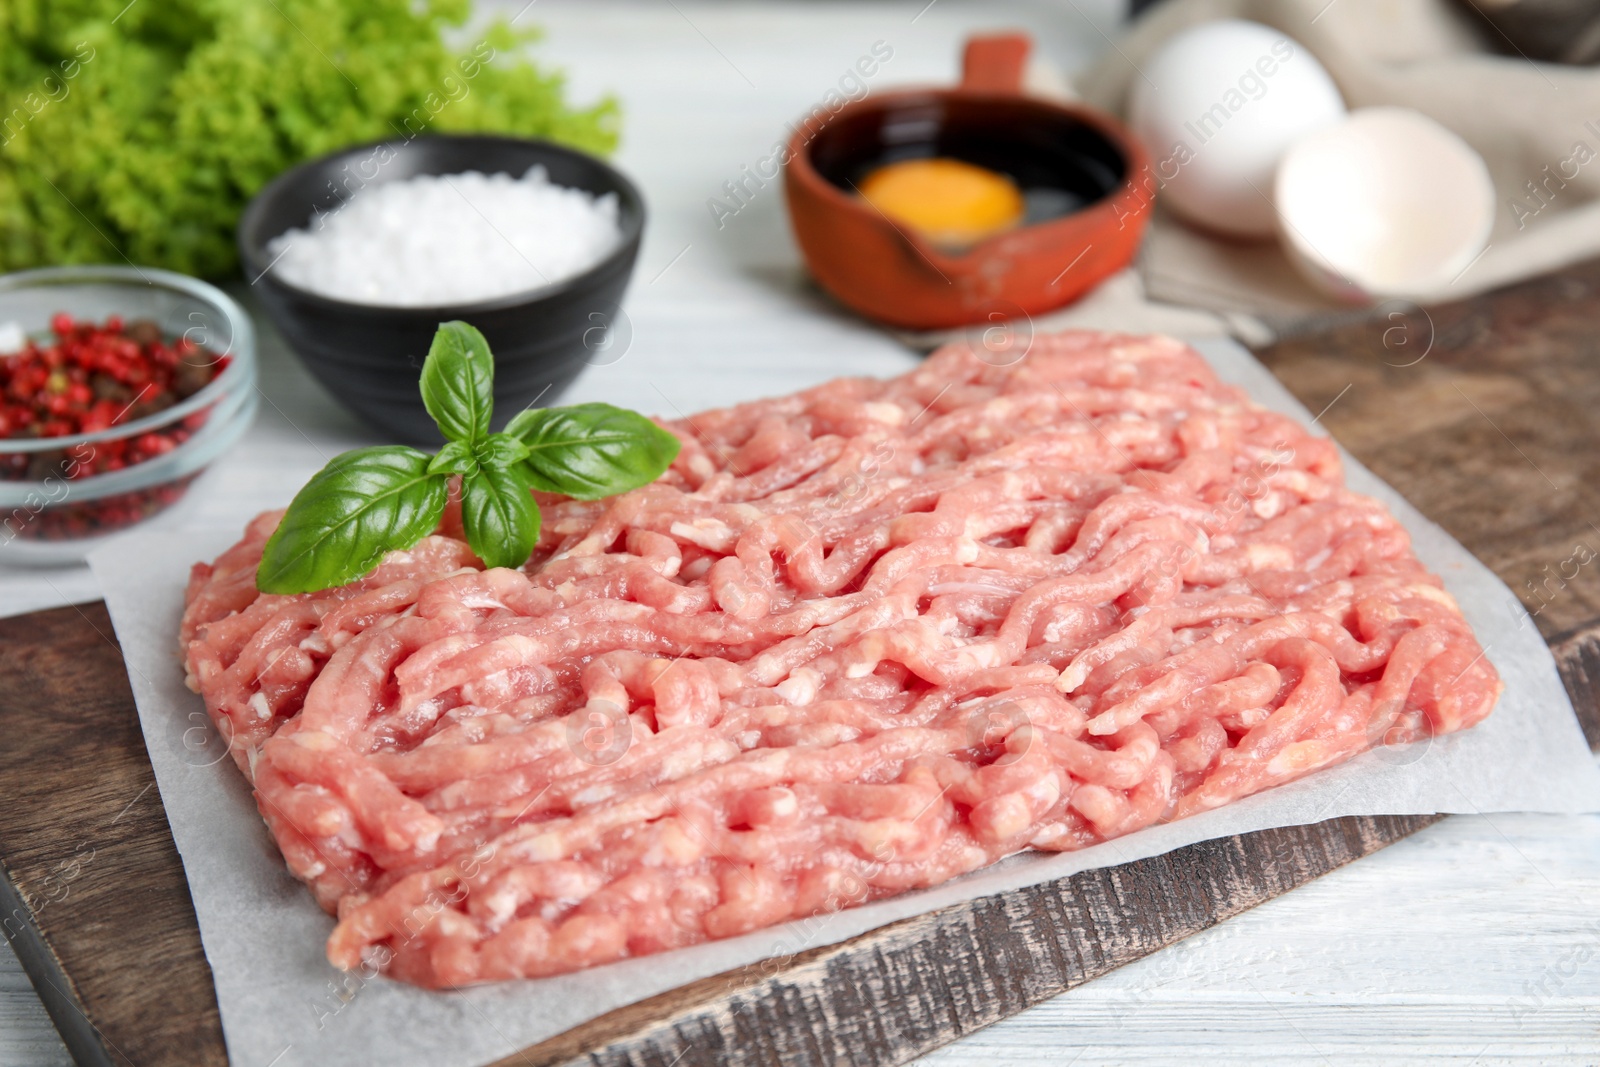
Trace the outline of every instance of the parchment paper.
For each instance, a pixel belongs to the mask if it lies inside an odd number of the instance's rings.
[[[163,803],[185,867],[216,989],[230,1057],[240,1067],[381,1063],[402,1067],[477,1067],[620,1006],[714,973],[841,940],[901,918],[964,900],[1170,851],[1186,844],[1274,826],[1306,824],[1342,815],[1526,811],[1570,813],[1600,811],[1600,780],[1547,647],[1517,599],[1484,565],[1347,455],[1349,485],[1383,501],[1412,533],[1417,553],[1457,598],[1507,687],[1495,713],[1473,730],[1407,746],[1383,749],[1227,807],[1071,854],[1024,854],[941,887],[721,941],[554,978],[429,993],[388,980],[338,972],[327,963],[322,948],[333,923],[286,870],[243,781],[215,737],[199,698],[184,687],[175,648],[184,585],[191,562],[213,558],[238,538],[239,530],[185,538],[133,535],[102,550],[91,559],[121,641]],[[1259,403],[1310,422],[1310,414],[1246,351],[1226,341],[1199,345],[1225,379],[1245,387]]]

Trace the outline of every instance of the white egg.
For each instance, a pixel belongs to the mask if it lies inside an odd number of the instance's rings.
[[[1279,159],[1294,141],[1339,121],[1345,113],[1344,101],[1330,76],[1310,52],[1282,32],[1243,19],[1207,22],[1173,35],[1153,54],[1134,81],[1129,115],[1134,131],[1150,152],[1158,194],[1172,211],[1196,224],[1231,235],[1266,238],[1274,233],[1273,178]]]

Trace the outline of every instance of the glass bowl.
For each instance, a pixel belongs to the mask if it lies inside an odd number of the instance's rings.
[[[51,338],[50,319],[61,311],[80,321],[102,324],[113,315],[126,321],[153,320],[168,340],[185,337],[229,364],[203,388],[165,409],[98,432],[43,438],[0,437],[0,564],[55,565],[79,561],[110,537],[168,512],[212,462],[237,443],[253,419],[258,403],[254,326],[244,311],[228,296],[209,284],[173,272],[129,266],[93,265],[37,269],[0,276],[0,326],[13,323],[32,339]],[[130,442],[149,433],[180,441],[168,451],[114,470],[82,474],[112,442]]]

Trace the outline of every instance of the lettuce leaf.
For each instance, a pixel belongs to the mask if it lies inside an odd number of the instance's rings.
[[[0,0],[0,270],[60,263],[132,261],[209,277],[230,276],[237,268],[232,230],[246,201],[272,177],[298,162],[354,143],[436,132],[490,131],[548,138],[603,155],[616,146],[619,112],[614,98],[577,108],[567,102],[562,74],[540,68],[521,55],[538,31],[501,21],[467,32],[468,0],[134,0]]]

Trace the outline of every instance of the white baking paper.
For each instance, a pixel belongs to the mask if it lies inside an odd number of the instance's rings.
[[[1186,844],[1276,826],[1305,824],[1344,815],[1526,811],[1568,813],[1600,811],[1600,780],[1546,645],[1515,596],[1465,549],[1347,455],[1349,485],[1383,501],[1412,533],[1417,554],[1454,593],[1507,687],[1493,715],[1471,731],[1376,752],[1229,806],[1071,854],[1025,854],[940,887],[736,938],[558,977],[436,993],[334,970],[322,953],[332,922],[288,873],[241,777],[216,740],[200,699],[185,688],[175,645],[184,584],[192,561],[213,558],[237,538],[237,530],[208,537],[132,536],[96,553],[91,564],[104,591],[126,659],[159,789],[187,875],[216,987],[230,1058],[239,1067],[382,1063],[396,1067],[477,1067],[601,1014],[701,977],[844,939],[901,918],[965,900],[1169,851]],[[1200,345],[1224,378],[1243,386],[1262,404],[1310,422],[1310,414],[1245,350],[1221,341]]]

